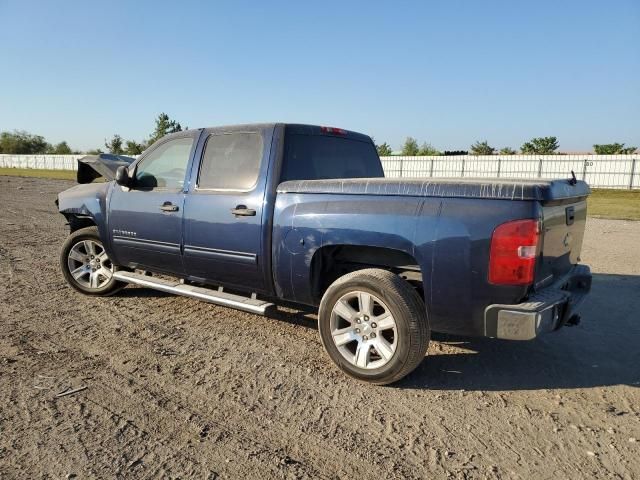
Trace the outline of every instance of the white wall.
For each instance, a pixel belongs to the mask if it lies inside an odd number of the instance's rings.
[[[640,188],[640,154],[631,155],[519,155],[505,156],[501,155],[485,156],[434,156],[408,157],[398,156],[381,158],[387,177],[482,177],[551,179],[556,178],[570,178],[572,169],[578,179],[587,181],[592,187],[603,188]]]
[[[84,154],[76,155],[22,155],[0,154],[0,168],[5,167],[43,169],[66,170],[77,170],[77,159],[84,157]]]

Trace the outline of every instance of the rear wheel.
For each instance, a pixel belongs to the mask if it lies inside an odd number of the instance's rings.
[[[378,384],[387,384],[399,380],[416,368],[425,356],[429,341],[430,333],[426,311],[423,301],[409,283],[393,273],[379,269],[365,269],[348,274],[338,279],[328,288],[321,302],[319,313],[319,329],[322,342],[331,359],[346,373],[359,379]]]
[[[126,284],[117,281],[113,276],[116,268],[109,258],[100,239],[97,227],[88,227],[76,231],[67,238],[63,245],[60,257],[60,263],[64,277],[69,285],[80,292],[91,295],[99,295],[103,296],[112,294],[124,287]]]

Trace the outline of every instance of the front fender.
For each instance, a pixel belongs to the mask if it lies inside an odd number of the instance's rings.
[[[98,227],[99,233],[108,254],[111,255],[111,251],[107,229],[107,199],[113,183],[93,183],[77,185],[58,194],[57,203],[59,211],[69,222],[72,217],[81,218],[89,218]]]

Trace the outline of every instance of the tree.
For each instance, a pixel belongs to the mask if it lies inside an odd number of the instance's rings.
[[[377,151],[379,156],[391,156],[392,154],[392,150],[390,146],[390,145],[385,142],[386,143],[384,143],[380,145],[376,145],[376,149]]]
[[[551,136],[549,137],[539,137],[533,138],[528,142],[526,142],[522,145],[521,150],[523,154],[541,154],[539,155],[555,154],[557,149],[559,148],[559,144],[555,136]]]
[[[634,153],[637,147],[624,147],[625,143],[613,143],[611,144],[597,144],[593,145],[595,153],[603,155],[624,154],[630,154]]]
[[[156,120],[156,124],[155,128],[148,141],[147,140],[147,145],[151,145],[156,141],[168,134],[178,132],[183,130],[179,122],[171,119],[165,112],[159,114]]]
[[[124,153],[123,146],[123,140],[121,136],[116,133],[109,141],[105,140],[105,147],[109,153],[119,155]]]
[[[416,139],[411,137],[407,137],[401,151],[401,155],[406,156],[414,156],[418,155],[419,149]]]
[[[97,148],[98,149],[94,149],[86,151],[85,153],[89,155],[98,155],[104,152],[101,149]]]
[[[429,143],[425,142],[423,142],[423,143],[418,151],[417,155],[424,156],[436,156],[441,155],[441,152],[439,151]]]
[[[128,155],[138,155],[142,153],[144,149],[144,146],[132,140],[128,140],[127,142],[126,140],[126,146],[124,150],[124,153]]]
[[[73,153],[72,149],[69,146],[66,141],[62,141],[54,146],[51,146],[47,152],[47,153],[59,155],[68,155]]]
[[[29,134],[28,132],[16,130],[12,132],[4,132],[0,133],[0,153],[11,154],[42,154],[47,152],[51,147],[42,136]]]
[[[513,149],[509,147],[504,147],[498,152],[502,155],[513,155],[517,154],[516,150]]]
[[[495,151],[495,148],[491,147],[486,140],[481,142],[477,140],[471,147],[471,151],[472,155],[493,155]]]

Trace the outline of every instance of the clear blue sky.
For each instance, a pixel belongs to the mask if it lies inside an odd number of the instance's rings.
[[[640,0],[432,1],[327,1],[129,2],[0,0],[0,130],[22,129],[45,136],[51,143],[65,139],[76,149],[101,147],[105,138],[115,133],[141,141],[151,132],[154,116],[163,111],[190,127],[262,121],[290,121],[338,126],[367,133],[397,149],[408,135],[443,149],[465,149],[477,139],[486,139],[493,145],[518,147],[532,136],[557,135],[563,151],[590,150],[592,144],[618,141],[640,146]]]

